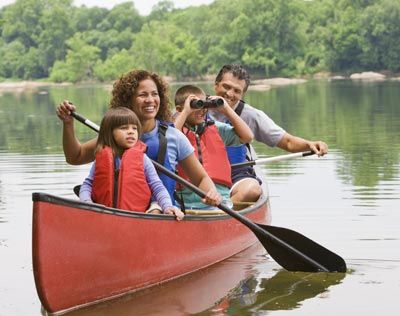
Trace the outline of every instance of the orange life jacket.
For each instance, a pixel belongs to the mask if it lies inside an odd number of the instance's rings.
[[[212,180],[216,183],[224,185],[228,187],[232,187],[231,174],[231,169],[226,150],[225,145],[220,135],[216,126],[213,123],[204,125],[204,130],[200,133],[196,133],[183,126],[182,131],[187,137],[195,150],[195,154]],[[182,169],[178,164],[178,174],[187,179],[187,177]]]
[[[149,207],[151,196],[151,191],[147,182],[144,170],[144,153],[146,149],[146,145],[139,140],[134,147],[126,150],[123,154],[119,170],[115,170],[114,159],[111,148],[107,146],[96,154],[96,164],[93,183],[92,197],[93,201],[110,207],[114,207],[126,210],[140,211],[144,211]]]

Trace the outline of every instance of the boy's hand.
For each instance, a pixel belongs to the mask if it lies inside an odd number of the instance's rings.
[[[184,106],[182,112],[186,112],[188,115],[194,111],[199,110],[191,107],[190,104],[192,100],[198,100],[199,98],[197,96],[193,95],[189,95],[186,99],[184,103]]]
[[[224,102],[225,103],[221,106],[219,106],[215,107],[209,109],[216,111],[217,111],[226,116],[229,112],[230,108],[231,109],[229,105],[225,99],[219,96],[208,96],[207,100],[208,99],[214,100],[217,99],[222,99]]]

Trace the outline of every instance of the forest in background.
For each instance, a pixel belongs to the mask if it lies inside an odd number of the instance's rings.
[[[144,68],[179,80],[187,78],[200,78],[209,74],[215,74],[222,65],[228,63],[240,63],[246,66],[255,77],[287,76],[291,77],[311,75],[320,72],[347,74],[359,71],[385,71],[396,73],[400,71],[400,0],[216,0],[212,4],[182,9],[174,8],[173,2],[168,0],[160,1],[148,16],[141,16],[132,2],[126,2],[109,9],[97,7],[74,7],[71,0],[19,0],[0,9],[0,80],[48,80],[56,82],[111,81],[133,68]]]

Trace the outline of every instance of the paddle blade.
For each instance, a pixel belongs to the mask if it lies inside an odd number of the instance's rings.
[[[346,272],[347,269],[345,261],[341,257],[329,250],[310,239],[299,233],[289,229],[280,227],[258,224],[256,225],[266,232],[262,233],[258,231],[255,234],[268,252],[281,266],[290,271],[319,272],[325,270],[331,272]],[[283,241],[287,245],[283,245],[270,237],[271,234]],[[323,270],[317,266],[320,265],[326,269]]]

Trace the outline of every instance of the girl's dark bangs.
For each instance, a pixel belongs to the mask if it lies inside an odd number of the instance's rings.
[[[113,122],[113,127],[117,127],[122,125],[133,124],[137,125],[137,121],[134,115],[128,114],[127,116],[127,113],[122,113],[122,114],[115,116]]]

